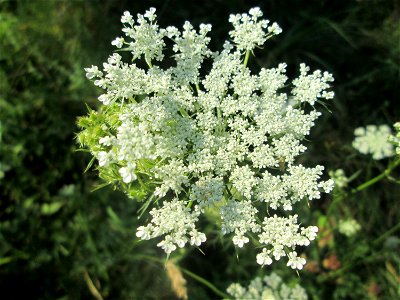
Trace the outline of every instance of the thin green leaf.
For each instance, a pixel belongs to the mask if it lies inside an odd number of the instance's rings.
[[[152,195],[141,207],[138,211],[139,215],[138,219],[140,219],[146,210],[147,210],[151,203],[154,198],[154,195]]]
[[[0,265],[8,264],[9,263],[15,259],[12,257],[1,257],[0,260]]]
[[[94,192],[107,186],[111,184],[112,183],[107,182],[102,184],[101,184],[97,186],[93,189],[92,188],[91,192]]]
[[[331,21],[327,19],[323,19],[321,20],[325,23],[330,27],[352,47],[352,48],[357,49],[357,46],[352,40],[340,26],[334,22]]]
[[[84,169],[84,173],[85,173],[90,169],[93,164],[95,160],[95,157],[92,157],[92,158],[88,164],[85,170]]]
[[[110,218],[112,223],[120,227],[122,224],[122,222],[118,215],[117,215],[113,209],[109,206],[107,206],[106,210],[108,215]]]

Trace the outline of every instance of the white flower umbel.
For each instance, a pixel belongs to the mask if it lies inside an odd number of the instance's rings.
[[[321,113],[314,107],[317,101],[331,99],[334,94],[328,90],[333,77],[328,73],[317,70],[310,74],[308,67],[301,63],[298,78],[289,79],[286,74],[286,63],[271,68],[265,67],[258,72],[251,71],[247,66],[250,55],[268,39],[281,32],[281,28],[275,23],[269,26],[269,21],[261,19],[262,13],[259,8],[253,8],[248,13],[229,16],[234,28],[229,34],[233,42],[225,42],[220,53],[209,50],[211,25],[201,24],[198,29],[186,21],[181,29],[174,27],[161,28],[157,25],[155,9],[151,8],[146,13],[135,18],[127,11],[121,19],[125,36],[116,38],[112,43],[119,51],[129,51],[133,59],[127,64],[118,53],[112,54],[103,65],[102,71],[96,65],[86,69],[86,76],[105,92],[98,98],[102,105],[98,112],[93,111],[79,123],[84,130],[78,136],[81,143],[87,146],[98,160],[100,176],[123,190],[131,197],[144,201],[143,210],[156,204],[150,213],[151,217],[149,225],[138,227],[137,236],[143,239],[163,237],[158,245],[168,253],[188,244],[199,246],[207,238],[194,227],[203,213],[220,214],[217,223],[223,235],[228,235],[239,249],[253,238],[262,246],[256,260],[261,265],[267,265],[283,257],[287,257],[289,267],[302,269],[305,260],[297,255],[296,246],[306,246],[316,236],[316,227],[299,227],[296,216],[289,215],[296,203],[320,198],[322,192],[329,192],[333,185],[332,180],[322,181],[323,166],[306,167],[297,163],[297,157],[307,150],[303,142]],[[169,60],[165,69],[162,64],[164,48],[172,43],[173,63]],[[142,69],[143,61],[149,66]],[[280,217],[284,212],[289,217]]]
[[[295,87],[292,92],[296,99],[302,102],[307,102],[313,105],[318,98],[332,99],[334,95],[333,92],[327,92],[326,89],[329,88],[329,82],[333,81],[332,75],[327,72],[322,73],[320,70],[315,71],[311,74],[308,74],[310,68],[304,64],[300,64],[300,77],[294,80],[293,83]]]
[[[176,81],[183,85],[191,83],[195,84],[199,83],[199,70],[204,58],[210,56],[211,52],[207,46],[211,39],[205,35],[211,30],[211,25],[200,24],[199,34],[196,32],[191,24],[187,20],[183,26],[183,30],[182,34],[177,28],[171,26],[166,29],[168,37],[172,39],[175,44],[172,50],[176,53],[174,56],[178,65],[173,70],[173,72],[176,77]]]
[[[341,189],[346,187],[349,181],[349,177],[348,179],[343,169],[339,169],[335,170],[329,171],[329,175],[334,182],[335,186],[335,188],[337,188]]]
[[[289,174],[284,175],[283,178],[285,184],[292,194],[292,199],[302,199],[306,197],[310,200],[315,199],[319,199],[321,194],[321,190],[327,193],[333,189],[334,183],[331,179],[325,182],[318,182],[322,174],[324,167],[319,165],[314,168],[307,168],[301,165],[295,166],[289,166],[288,170]]]
[[[160,29],[156,22],[155,8],[150,8],[144,15],[138,14],[136,24],[134,22],[132,17],[129,17],[129,12],[125,12],[121,20],[124,25],[123,31],[128,38],[132,39],[133,41],[127,42],[128,48],[131,52],[134,58],[139,58],[142,54],[148,62],[154,59],[161,61],[164,57],[162,51],[165,46],[163,38],[166,34],[165,29]],[[121,48],[124,40],[120,41],[118,37],[113,43],[117,48]]]
[[[257,210],[251,203],[251,201],[242,201],[228,200],[228,203],[220,209],[221,218],[222,222],[222,233],[225,234],[229,233],[234,232],[235,234],[232,240],[234,244],[241,248],[246,243],[250,240],[244,235],[248,232],[257,232],[260,230],[260,226],[257,223],[255,218]]]
[[[220,201],[223,197],[223,193],[225,186],[222,177],[211,177],[200,177],[196,183],[192,185],[192,190],[191,188],[190,193],[189,200],[197,202],[202,206],[212,206],[215,202]]]
[[[390,157],[394,155],[394,146],[390,143],[389,138],[391,134],[391,128],[387,125],[367,125],[365,128],[361,127],[355,129],[354,134],[355,134],[355,138],[352,145],[356,149],[363,154],[371,154],[374,160],[379,160],[385,158]]]
[[[230,31],[229,34],[233,40],[236,45],[238,50],[253,50],[257,46],[262,46],[265,42],[270,36],[278,34],[282,31],[280,27],[275,23],[268,27],[269,20],[258,20],[263,15],[262,11],[258,8],[253,8],[249,10],[249,14],[242,14],[230,15],[229,22],[234,26],[234,30]]]
[[[294,250],[297,245],[302,246],[308,246],[311,241],[315,239],[318,229],[316,226],[302,227],[297,223],[297,215],[286,217],[279,217],[275,215],[272,217],[266,217],[263,222],[263,225],[261,229],[261,234],[259,234],[259,242],[264,245],[264,247],[261,253],[257,255],[257,262],[261,265],[271,264],[272,260],[272,255],[276,261],[287,255],[285,249],[290,249]],[[294,269],[302,269],[306,261],[302,258],[297,257],[297,252],[293,251],[288,254],[288,263],[286,264]]]
[[[197,205],[192,212],[184,203],[178,199],[175,199],[169,202],[164,202],[163,208],[157,209],[153,208],[150,213],[152,217],[151,223],[146,226],[142,226],[137,229],[137,236],[143,239],[148,239],[160,236],[164,236],[164,240],[157,244],[167,253],[170,253],[178,247],[183,248],[188,241],[192,245],[200,246],[206,239],[205,234],[198,231],[195,227],[195,225],[201,212],[200,208]]]
[[[354,236],[361,228],[361,225],[355,220],[351,218],[344,220],[339,220],[338,229],[340,233],[347,236],[348,237]]]
[[[231,283],[227,289],[227,293],[234,299],[274,300],[304,300],[308,299],[306,291],[299,285],[297,284],[289,286],[283,282],[282,278],[275,273],[273,272],[269,275],[263,277],[265,278],[259,277],[254,278],[246,288],[238,283]]]

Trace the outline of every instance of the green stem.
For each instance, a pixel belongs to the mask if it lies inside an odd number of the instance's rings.
[[[180,113],[181,111],[182,116],[189,118],[190,118],[189,114],[185,111],[187,110],[184,110],[181,106],[179,109]]]
[[[391,235],[395,232],[400,229],[400,223],[399,223],[387,231],[374,241],[373,240],[373,244],[378,244],[387,237]]]
[[[218,129],[217,129],[219,133],[221,133],[225,131],[224,121],[222,115],[221,108],[219,107],[217,107],[217,115],[218,123],[219,123],[218,125]]]
[[[384,172],[368,181],[360,185],[356,188],[351,191],[352,194],[354,194],[365,189],[374,184],[378,182],[388,176],[392,171],[394,169],[400,164],[400,159],[397,159],[393,164],[389,165],[387,169]]]
[[[86,269],[83,270],[83,275],[86,283],[90,292],[95,299],[99,300],[103,300],[103,298],[102,296],[94,284],[88,273]]]
[[[150,68],[152,68],[153,67],[150,59],[149,60],[146,54],[145,56],[145,60],[149,67]]]
[[[246,67],[250,56],[250,52],[252,51],[248,50],[247,50],[245,55],[244,62],[244,66]]]
[[[216,294],[224,298],[230,298],[230,296],[221,291],[217,288],[211,283],[205,279],[191,272],[190,271],[180,267],[180,268],[182,271],[184,273],[206,286],[210,289]]]
[[[233,196],[229,188],[225,185],[227,193],[228,193],[229,198],[233,198]]]
[[[343,193],[335,195],[334,194],[334,199],[330,205],[329,206],[327,213],[328,217],[329,216],[335,213],[332,211],[344,200],[346,199],[347,195],[348,194]],[[340,208],[346,216],[350,216],[352,215],[350,211],[347,206],[341,205]]]

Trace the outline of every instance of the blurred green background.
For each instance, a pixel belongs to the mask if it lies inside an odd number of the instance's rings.
[[[383,172],[390,161],[372,161],[369,157],[358,154],[351,146],[354,128],[370,124],[392,124],[400,119],[399,91],[400,75],[400,3],[394,0],[332,0],[200,1],[30,0],[8,1],[0,0],[0,299],[95,299],[97,290],[106,299],[177,299],[162,263],[165,256],[156,246],[157,241],[139,243],[134,233],[142,220],[137,220],[137,203],[109,187],[93,191],[100,183],[94,167],[84,174],[91,155],[76,151],[77,117],[87,114],[86,104],[96,109],[99,92],[85,77],[84,67],[102,64],[113,50],[110,42],[121,33],[120,15],[127,9],[133,14],[142,13],[151,6],[157,8],[159,24],[181,26],[186,19],[196,26],[203,22],[213,24],[211,50],[219,50],[230,29],[228,19],[230,13],[247,12],[251,7],[259,6],[269,20],[278,22],[284,31],[256,53],[250,64],[252,68],[272,67],[281,62],[287,62],[292,75],[300,62],[334,73],[336,97],[323,112],[311,134],[308,152],[301,158],[309,164],[324,164],[328,170],[343,169],[349,176],[355,174],[349,190]],[[183,250],[174,258],[177,264],[202,277],[223,291],[232,281],[247,282],[258,274],[268,274],[272,268],[289,281],[300,282],[312,299],[400,299],[399,171],[394,170],[389,177],[358,193],[338,191],[298,211],[309,224],[318,224],[322,231],[319,240],[310,246],[307,253],[309,265],[299,276],[280,263],[261,270],[255,263],[255,249],[236,251],[229,241],[220,238],[216,229],[208,225],[209,242],[202,248],[204,255],[195,249]],[[219,299],[217,294],[185,272],[190,299]],[[338,220],[353,217],[361,226],[361,231],[350,239],[337,232]]]

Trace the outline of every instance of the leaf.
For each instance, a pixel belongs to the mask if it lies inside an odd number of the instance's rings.
[[[63,203],[61,202],[54,202],[52,203],[47,203],[43,204],[41,208],[42,214],[47,215],[51,215],[57,212],[63,205]]]
[[[91,190],[91,192],[94,192],[107,186],[111,184],[112,183],[106,182],[101,184],[100,184]]]
[[[322,21],[328,25],[330,27],[352,47],[352,48],[357,49],[358,47],[341,27],[340,25],[327,19],[323,18]]]
[[[0,265],[2,265],[10,263],[12,260],[13,262],[13,257],[0,257]]]
[[[82,148],[77,148],[79,149],[74,149],[75,152],[85,152],[90,153],[92,152],[88,149]]]
[[[92,158],[88,164],[85,170],[84,169],[84,173],[85,173],[90,169],[93,164],[95,160],[95,157],[92,157]]]
[[[148,198],[148,199],[141,207],[138,211],[139,215],[138,218],[139,220],[150,205],[154,198],[155,198],[154,193],[153,195]]]
[[[106,210],[108,215],[110,218],[112,223],[117,226],[120,227],[121,227],[122,223],[121,219],[118,216],[113,209],[109,206],[107,206]]]

